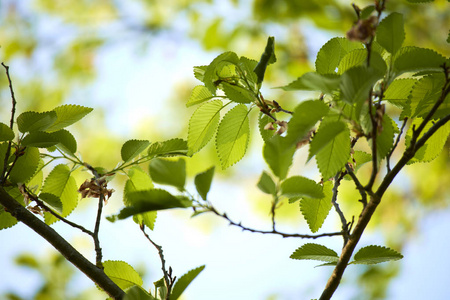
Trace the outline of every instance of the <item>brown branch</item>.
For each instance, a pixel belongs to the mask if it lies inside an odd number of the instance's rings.
[[[13,130],[15,112],[17,103],[16,101],[12,83],[9,72],[9,66],[5,65],[2,61],[2,66],[4,67],[6,71],[6,75],[8,80],[9,86],[12,102],[11,116],[10,123],[10,129]],[[11,152],[12,142],[13,141],[9,141],[3,164],[4,168],[3,167],[3,171],[0,175],[0,184],[3,184],[6,179],[8,176],[11,169],[7,172],[7,170],[8,160]],[[14,164],[17,159],[17,156],[16,159],[13,164]]]
[[[104,272],[104,271],[93,264],[88,260],[52,228],[46,224],[20,204],[13,198],[0,186],[0,204],[4,206],[6,211],[7,211],[19,221],[22,222],[46,240],[69,261],[100,287],[102,289],[111,297],[115,299],[122,299],[125,295],[124,291],[117,286]]]
[[[255,229],[244,226],[240,223],[237,223],[233,221],[228,217],[226,213],[220,214],[215,208],[210,205],[206,208],[211,212],[212,212],[216,215],[225,219],[229,222],[229,225],[235,226],[240,228],[244,231],[263,234],[270,234],[279,235],[283,237],[284,238],[296,238],[315,239],[323,237],[328,237],[335,236],[344,235],[344,232],[340,231],[340,232],[327,233],[315,235],[299,234],[284,233],[277,230],[273,230],[269,231]]]

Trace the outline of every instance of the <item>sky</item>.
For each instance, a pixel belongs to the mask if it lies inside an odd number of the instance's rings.
[[[206,268],[186,291],[184,300],[217,300],[234,299],[263,300],[272,295],[278,295],[280,300],[308,299],[319,296],[332,269],[327,267],[315,268],[317,262],[303,261],[294,261],[288,257],[299,247],[309,241],[290,239],[243,232],[238,228],[231,227],[224,221],[208,215],[191,219],[188,211],[174,210],[159,213],[155,230],[151,235],[155,242],[163,246],[166,260],[178,276],[205,263]],[[97,61],[98,77],[91,89],[91,99],[76,94],[70,99],[72,103],[105,109],[107,128],[127,138],[135,129],[133,124],[152,115],[168,114],[164,99],[170,98],[173,87],[179,82],[190,78],[194,82],[192,67],[209,63],[218,53],[204,52],[198,44],[186,38],[174,40],[163,36],[153,39],[152,52],[136,57],[133,47],[125,44],[101,53]],[[447,299],[448,295],[446,284],[436,284],[436,278],[449,281],[450,262],[442,252],[450,247],[447,230],[450,226],[450,210],[430,214],[420,222],[418,235],[407,243],[403,251],[404,259],[398,262],[402,267],[400,274],[390,285],[388,299]],[[156,251],[145,239],[131,219],[112,224],[104,220],[101,229],[101,239],[105,260],[123,260],[134,266],[144,265],[148,272],[144,284],[150,288],[161,276],[159,258]],[[14,257],[25,249],[43,256],[51,247],[32,231],[20,224],[11,229],[0,232],[0,294],[12,290],[28,298],[39,285],[39,277],[12,264]],[[268,220],[256,214],[247,196],[256,189],[247,190],[247,186],[257,184],[238,177],[235,184],[215,182],[210,193],[214,205],[233,219],[258,228],[269,228]],[[94,251],[86,237],[58,222],[53,226],[92,260]],[[327,38],[312,29],[305,34],[311,50],[316,52]],[[343,285],[335,294],[333,300],[349,300],[354,292],[350,285]],[[82,223],[94,219],[94,212],[84,209],[69,218]],[[71,287],[75,291],[93,286],[91,282],[79,273]],[[339,238],[325,238],[319,241],[338,252],[342,243]],[[121,207],[121,200],[118,195],[106,208],[105,215],[113,214]],[[364,235],[361,246],[383,242],[379,234]],[[321,232],[335,231],[337,220],[331,212]],[[308,231],[304,221],[297,227],[279,225],[283,230],[291,232]],[[242,163],[257,165],[263,162],[256,158],[256,163],[250,159]],[[348,268],[364,268],[359,265]],[[153,107],[149,115],[149,104]],[[238,181],[244,181],[245,188]]]

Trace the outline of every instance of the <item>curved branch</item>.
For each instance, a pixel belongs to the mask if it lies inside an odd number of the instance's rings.
[[[3,187],[0,187],[0,204],[4,206],[6,211],[7,211],[19,221],[22,222],[46,240],[69,261],[93,281],[111,297],[115,299],[122,299],[125,295],[124,291],[117,286],[104,272],[104,271],[93,264],[88,260],[52,228],[46,224],[21,205],[4,190]]]

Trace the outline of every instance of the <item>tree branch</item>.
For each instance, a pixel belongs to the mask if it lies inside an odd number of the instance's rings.
[[[356,176],[353,171],[347,163],[346,166],[345,165],[348,174],[352,179],[361,196],[361,198],[360,202],[364,203],[363,204],[363,207],[367,206],[367,195],[366,191]]]
[[[333,194],[332,195],[332,203],[335,208],[336,211],[340,218],[342,225],[342,229],[344,242],[344,246],[348,241],[349,237],[349,233],[348,224],[346,219],[344,215],[337,202],[338,188],[343,177],[341,172],[339,171],[334,178],[335,183],[332,190]]]
[[[22,222],[46,240],[69,261],[100,287],[102,289],[111,297],[115,299],[122,299],[125,295],[124,291],[117,286],[104,272],[104,271],[90,262],[52,228],[42,221],[20,204],[5,191],[3,187],[0,187],[0,202],[11,215],[15,217],[18,221]]]
[[[408,120],[408,118],[405,118],[401,127],[399,134],[398,134],[395,142],[391,150],[386,157],[387,171],[388,172],[392,171],[391,170],[390,165],[390,159],[394,151],[398,145],[403,132]]]

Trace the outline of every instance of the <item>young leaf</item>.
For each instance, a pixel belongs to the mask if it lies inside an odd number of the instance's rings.
[[[171,294],[170,297],[171,300],[177,300],[193,280],[204,270],[205,266],[204,265],[192,270],[185,274],[177,280],[174,286]]]
[[[128,198],[129,193],[137,191],[142,191],[147,190],[153,188],[153,184],[151,180],[149,175],[145,172],[138,166],[135,166],[129,169],[127,175],[129,179],[126,181],[124,189],[124,205],[132,205]],[[157,215],[157,211],[134,215],[133,220],[138,224],[143,224],[152,230],[154,229],[154,226]]]
[[[317,232],[322,226],[332,206],[331,197],[332,199],[332,190],[333,184],[330,180],[324,183],[323,188],[324,197],[317,199],[307,197],[303,197],[300,201],[300,209],[303,215],[307,222],[310,229],[313,233]]]
[[[135,286],[137,285],[133,286],[126,291],[126,295],[124,296],[123,300],[158,300],[155,298],[141,287],[142,286]]]
[[[214,96],[217,88],[214,82],[219,79],[217,74],[221,71],[224,66],[231,64],[238,64],[239,60],[238,56],[233,52],[226,52],[221,54],[212,61],[206,69],[203,77],[203,81],[205,85]]]
[[[296,80],[285,86],[281,87],[284,91],[302,90],[319,91],[326,94],[331,94],[339,88],[340,79],[339,75],[333,74],[321,74],[314,72],[310,72],[304,74]]]
[[[153,211],[175,208],[185,208],[191,206],[191,202],[185,198],[176,197],[172,195],[168,192],[164,190],[158,189],[150,189],[152,190],[138,191],[129,193],[127,198],[130,204],[130,205],[122,209],[117,216],[119,220],[120,219],[124,219],[137,214],[141,214]]]
[[[216,130],[219,123],[220,115],[220,111],[223,107],[222,101],[218,100],[213,100],[215,101],[208,102],[202,105],[195,111],[191,117],[189,122],[188,137],[188,156],[192,156],[193,154],[197,152],[201,149],[207,144],[214,134]]]
[[[186,178],[186,165],[185,160],[181,158],[175,161],[157,158],[150,161],[149,168],[150,174],[154,182],[161,184],[169,185],[177,187],[181,191],[185,190],[184,189]]]
[[[57,119],[46,131],[50,132],[57,131],[75,123],[80,120],[94,109],[91,108],[77,105],[62,105],[52,110],[56,113]]]
[[[378,26],[376,32],[376,39],[379,44],[385,49],[393,55],[400,49],[404,41],[405,37],[404,24],[403,19],[403,15],[399,13],[394,12],[382,20]]]
[[[27,132],[38,131],[43,131],[47,129],[57,120],[57,114],[53,111],[44,112],[40,113],[31,111],[29,112],[25,112],[19,115],[17,119],[17,123],[19,131],[23,133]]]
[[[239,161],[244,155],[247,149],[249,138],[249,120],[248,116],[249,112],[246,106],[242,104],[239,104],[229,111],[227,113],[223,118],[218,128],[216,138],[216,148],[223,170]]]
[[[9,175],[9,180],[13,183],[24,183],[32,177],[36,171],[38,166],[40,157],[39,156],[39,152],[38,148],[32,147],[27,147],[24,154],[18,158]]]
[[[397,76],[405,72],[413,72],[429,70],[432,71],[442,71],[442,66],[446,59],[440,54],[430,49],[421,48],[410,46],[401,48],[395,57],[394,66],[395,71]]]
[[[194,180],[197,191],[202,198],[202,199],[206,201],[207,199],[207,195],[210,189],[212,180],[214,175],[215,168],[214,166],[203,172],[196,175]]]
[[[62,212],[61,216],[64,217],[68,216],[78,204],[78,196],[77,187],[75,179],[71,176],[71,172],[68,166],[61,164],[55,167],[50,173],[45,180],[44,185],[42,189],[42,193],[47,193],[52,194],[60,199],[62,203]],[[45,213],[45,222],[49,225],[59,220],[49,213]]]
[[[289,169],[292,163],[293,156],[296,150],[295,145],[289,144],[286,142],[286,138],[276,135],[270,139],[265,142],[263,148],[263,155],[266,162],[269,166],[275,176],[282,180],[286,177]]]
[[[317,165],[322,175],[324,181],[325,181],[334,176],[345,164],[348,160],[350,156],[350,134],[349,129],[345,125],[345,129],[334,137],[330,136],[330,140],[325,146],[321,147],[320,151],[316,155],[316,159]],[[323,122],[319,128],[318,132],[311,143],[312,144],[317,135],[322,128],[328,125]],[[335,124],[334,122],[328,124]]]
[[[340,86],[342,93],[342,100],[346,101],[346,102],[351,104],[364,102],[368,97],[369,91],[373,86],[384,74],[377,69],[370,67],[368,68],[364,66],[358,66],[350,69],[343,73],[341,77],[341,81]]]
[[[204,74],[208,66],[194,66],[193,69],[194,73],[194,77],[200,81],[203,82],[204,80]]]
[[[128,140],[128,141],[124,143],[121,149],[121,157],[122,159],[125,163],[130,161],[137,156],[147,148],[150,143],[148,140]]]
[[[188,150],[187,141],[182,139],[176,138],[165,141],[161,142],[156,142],[151,144],[148,149],[148,155],[154,157],[165,157],[181,155],[187,155]]]
[[[320,74],[336,74],[336,68],[338,67],[341,60],[346,54],[352,50],[356,49],[363,48],[362,44],[358,42],[352,42],[344,38],[339,37],[335,37],[328,41],[319,51],[315,62],[316,72]]]
[[[322,123],[311,142],[309,150],[308,161],[319,152],[326,146],[333,141],[333,139],[347,128],[346,124],[340,121],[334,121],[332,122]]]
[[[225,82],[223,83],[222,84],[222,88],[224,92],[228,99],[237,103],[252,103],[255,99],[251,92],[248,90],[242,87],[234,85]]]
[[[143,282],[142,278],[140,276],[130,265],[125,262],[121,261],[113,261],[109,260],[104,262],[103,263],[104,271],[107,276],[123,290],[131,287],[135,285],[142,286]]]
[[[375,264],[383,262],[402,259],[404,256],[392,249],[385,247],[372,245],[361,248],[355,255],[354,260],[349,264]]]
[[[9,126],[5,124],[0,122],[0,142],[5,141],[9,141],[13,139],[14,139],[15,134],[14,133],[9,127]]]
[[[264,170],[257,184],[257,187],[263,192],[267,194],[270,194],[275,195],[276,193],[276,185],[270,175],[268,175]]]
[[[259,131],[264,142],[265,142],[274,136],[278,126],[276,123],[274,123],[272,118],[271,118],[267,115],[261,112],[260,111],[258,118],[258,125]],[[267,124],[273,122],[273,129],[266,129]]]
[[[338,262],[339,258],[336,252],[322,245],[311,243],[307,243],[302,246],[295,251],[289,258],[303,260],[315,260],[333,263],[334,262]]]
[[[295,145],[304,138],[315,124],[329,112],[329,108],[323,101],[317,100],[309,100],[301,103],[294,109],[293,115],[288,124],[288,129],[286,139],[289,144]]]
[[[384,94],[383,100],[385,100],[394,105],[398,107],[404,109],[407,104],[409,96],[414,86],[417,82],[417,80],[412,78],[404,78],[398,79],[393,81],[388,87]]]
[[[34,131],[26,135],[22,141],[22,145],[30,147],[47,148],[55,145],[59,143],[58,142],[55,137],[52,136],[52,134],[42,131]]]
[[[209,89],[202,85],[201,85],[194,87],[194,88],[188,101],[185,106],[188,107],[199,104],[212,99],[215,97],[210,91]]]
[[[257,79],[257,83],[259,86],[262,82],[264,78],[265,72],[268,65],[276,62],[276,58],[274,50],[274,37],[269,37],[263,54],[262,55],[260,60],[256,66],[254,70],[254,72],[257,76],[258,80]]]
[[[354,67],[359,66],[366,66],[367,62],[367,49],[354,49],[346,54],[342,59],[338,67],[338,74],[341,75],[346,71]],[[376,69],[380,74],[384,74],[387,70],[387,66],[384,60],[380,54],[376,52],[372,52],[370,62],[370,67]]]
[[[318,199],[325,197],[322,186],[318,184],[314,181],[310,179],[300,176],[292,176],[283,181],[281,185],[281,191],[282,195],[290,198],[297,197],[306,197]]]
[[[446,124],[439,128],[416,153],[414,157],[407,163],[409,164],[420,162],[429,162],[435,159],[441,153],[450,134],[450,123],[446,123]],[[418,127],[423,120],[420,118],[416,118],[418,119],[414,119],[408,130],[405,140],[407,148],[409,146],[411,139],[413,126]],[[431,128],[433,125],[430,121],[425,127],[420,137]]]

